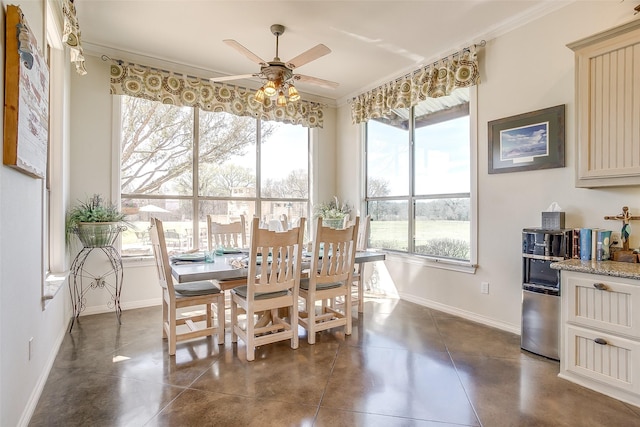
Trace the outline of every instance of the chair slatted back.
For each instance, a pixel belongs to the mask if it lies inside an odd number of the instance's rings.
[[[167,250],[163,225],[162,221],[152,216],[150,230],[149,231],[154,257],[156,264],[156,270],[159,282],[162,287],[168,290],[170,295],[174,294],[173,280],[171,274],[171,268]]]
[[[314,239],[310,273],[310,283],[322,284],[323,283],[333,283],[340,282],[347,283],[350,279],[353,273],[356,250],[357,234],[359,223],[359,217],[355,217],[354,224],[342,229],[335,229],[322,226],[322,218],[318,218],[317,222],[315,239]]]
[[[245,223],[245,219],[244,215],[240,215],[240,221],[233,222],[228,224],[222,224],[214,221],[212,215],[207,215],[208,250],[213,250],[218,247],[233,248],[243,248],[247,247]]]
[[[257,293],[264,293],[291,290],[296,296],[300,278],[305,218],[301,219],[300,226],[287,231],[279,232],[261,228],[259,218],[253,218],[251,232],[251,243],[248,264],[247,300],[252,301]]]
[[[358,228],[357,245],[357,251],[364,251],[368,249],[368,242],[369,238],[370,228],[371,215],[367,215],[360,223]]]

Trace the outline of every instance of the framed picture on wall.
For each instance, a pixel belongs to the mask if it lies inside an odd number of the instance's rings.
[[[564,167],[565,163],[565,104],[488,122],[488,173],[490,174]]]
[[[45,178],[47,166],[49,115],[49,73],[46,61],[42,54],[22,12],[18,6],[9,5],[6,12],[5,35],[5,95],[3,163],[35,178]]]

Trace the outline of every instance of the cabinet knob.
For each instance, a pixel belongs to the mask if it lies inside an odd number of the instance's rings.
[[[599,290],[606,291],[608,290],[608,286],[603,283],[595,283],[593,284],[594,288],[595,288]]]
[[[598,338],[594,339],[594,342],[600,345],[607,345],[607,341],[605,339],[601,338]]]

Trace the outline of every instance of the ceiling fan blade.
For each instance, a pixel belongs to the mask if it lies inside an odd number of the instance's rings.
[[[237,80],[251,78],[257,76],[254,74],[246,74],[242,75],[224,76],[216,77],[212,77],[208,80],[210,80],[213,82],[220,82],[233,80]]]
[[[297,68],[330,53],[331,51],[328,47],[322,44],[319,44],[314,47],[304,52],[287,62],[287,66],[290,68]]]
[[[326,88],[331,89],[336,89],[339,85],[339,83],[318,78],[305,75],[296,74],[294,76],[294,80],[315,85]]]
[[[267,62],[249,50],[238,42],[232,39],[226,39],[222,41],[229,46],[235,49],[242,54],[252,61],[262,66],[266,66]]]

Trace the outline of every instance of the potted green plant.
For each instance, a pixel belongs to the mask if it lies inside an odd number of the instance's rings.
[[[124,224],[125,213],[120,212],[116,205],[104,201],[101,195],[95,194],[83,202],[81,201],[67,212],[66,221],[66,242],[69,247],[71,240],[71,235],[75,234],[82,243],[84,247],[99,247],[112,245],[120,232],[125,229]]]
[[[334,199],[329,202],[321,203],[314,206],[314,218],[323,217],[323,225],[333,228],[342,228],[344,223],[344,219],[350,215],[351,209],[350,205],[347,203],[340,204],[338,198],[334,195]]]

